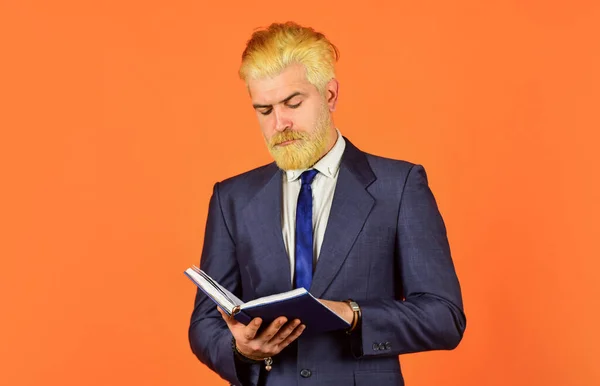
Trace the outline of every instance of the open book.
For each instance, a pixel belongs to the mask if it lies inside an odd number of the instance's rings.
[[[286,292],[263,297],[247,302],[242,301],[201,270],[194,266],[184,272],[199,288],[223,310],[240,322],[247,325],[252,319],[259,317],[263,320],[262,327],[267,326],[277,317],[284,316],[289,320],[298,319],[307,326],[304,334],[346,329],[351,326],[337,314],[320,302],[304,288],[299,288]]]

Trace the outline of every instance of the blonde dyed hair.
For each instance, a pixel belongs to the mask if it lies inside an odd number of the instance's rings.
[[[254,32],[247,44],[242,56],[242,62],[239,72],[240,76],[247,84],[249,80],[276,76],[291,64],[299,63],[305,68],[307,80],[317,88],[320,92],[324,93],[327,83],[336,76],[334,66],[339,57],[339,50],[322,34],[309,27],[304,27],[292,22],[286,23],[273,23],[269,27]]]

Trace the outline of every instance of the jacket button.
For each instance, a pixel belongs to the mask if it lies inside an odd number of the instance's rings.
[[[378,351],[379,350],[379,346],[378,343],[373,343],[372,348],[374,351]]]
[[[386,350],[386,347],[384,343],[380,343],[379,346],[379,350],[383,351]]]
[[[386,342],[385,345],[386,350],[391,350],[391,346],[390,342]]]
[[[300,375],[304,378],[309,378],[312,374],[312,372],[308,369],[302,369],[300,373]]]

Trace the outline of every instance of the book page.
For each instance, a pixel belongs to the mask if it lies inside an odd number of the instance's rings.
[[[221,290],[221,291],[228,299],[233,305],[241,306],[244,302],[238,298],[232,293],[224,287],[220,285],[217,281],[213,280],[210,276],[203,271],[198,269],[197,267],[193,267],[198,272],[216,287]]]
[[[256,299],[243,304],[241,307],[242,310],[262,305],[271,303],[275,303],[281,301],[301,296],[307,293],[307,290],[304,288],[298,288],[293,290],[286,292],[267,296]]]
[[[195,284],[223,309],[229,314],[231,315],[234,306],[235,306],[225,293],[223,293],[223,289],[220,285],[216,286],[216,281],[215,283],[212,279],[208,279],[198,272],[197,272],[192,268],[188,268],[185,273]]]

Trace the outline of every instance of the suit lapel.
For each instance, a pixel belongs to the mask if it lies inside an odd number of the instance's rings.
[[[258,261],[257,277],[252,277],[254,289],[260,286],[262,292],[275,293],[288,291],[292,289],[290,279],[291,275],[289,259],[283,240],[282,231],[282,183],[283,173],[272,163],[267,169],[262,181],[262,186],[243,209],[243,216],[250,239],[254,241],[253,246],[253,254]]]
[[[343,154],[331,209],[325,234],[310,291],[316,297],[320,297],[325,291],[341,267],[360,232],[374,204],[374,199],[366,189],[376,178],[369,165],[365,155],[346,139],[346,148]]]

